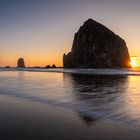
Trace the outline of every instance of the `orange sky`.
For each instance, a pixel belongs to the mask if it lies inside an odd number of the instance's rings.
[[[28,0],[21,1],[13,0],[7,0],[1,2],[0,7],[0,15],[1,19],[0,26],[0,66],[16,66],[17,60],[20,57],[24,57],[26,66],[42,66],[51,65],[55,63],[58,66],[62,66],[62,61],[63,53],[68,53],[71,49],[74,35],[78,30],[81,25],[89,18],[91,18],[101,23],[117,34],[125,40],[129,50],[130,56],[140,56],[140,46],[139,48],[140,40],[139,38],[140,34],[140,27],[139,29],[140,21],[140,11],[139,4],[140,6],[140,1],[136,0],[131,1],[129,0],[118,0],[114,1],[110,0],[104,0],[102,1],[98,0],[90,1],[92,0],[81,1],[83,0],[70,1],[66,1],[60,0],[56,1],[52,0],[40,0],[42,1]],[[137,64],[140,65],[139,58],[134,61],[138,61]]]

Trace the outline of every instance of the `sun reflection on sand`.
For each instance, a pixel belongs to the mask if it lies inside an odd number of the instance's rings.
[[[132,116],[135,120],[135,118],[139,118],[140,116],[139,108],[140,104],[140,95],[139,90],[140,92],[140,87],[139,85],[140,81],[139,77],[134,76],[130,76],[128,80],[129,81],[128,84],[127,92],[125,93],[127,93],[125,97],[126,99],[126,107],[129,111],[131,115],[131,118]]]

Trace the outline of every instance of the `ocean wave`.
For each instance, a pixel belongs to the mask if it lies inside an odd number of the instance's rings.
[[[47,72],[62,73],[67,73],[80,74],[84,74],[99,75],[133,75],[140,76],[140,69],[70,69],[62,68],[58,68],[52,69],[54,68],[49,69],[37,68],[0,68],[0,71],[21,71],[36,72]]]

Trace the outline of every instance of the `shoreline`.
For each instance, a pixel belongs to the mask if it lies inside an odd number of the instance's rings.
[[[93,139],[98,140],[110,139],[117,140],[131,139],[135,140],[139,139],[140,135],[139,133],[132,129],[128,128],[118,125],[102,121],[103,120],[98,120],[89,118],[86,116],[82,116],[82,114],[77,114],[76,112],[72,111],[67,111],[60,108],[45,104],[41,104],[37,102],[26,100],[19,99],[14,97],[6,96],[0,96],[0,112],[1,116],[0,121],[1,124],[0,129],[0,139],[6,139],[6,140],[10,139],[14,140],[18,139],[23,140],[29,140],[27,139],[34,140],[46,140],[44,139],[50,140],[65,139],[76,140],[80,139],[81,140],[89,140]]]
[[[99,76],[140,76],[140,70],[138,69],[124,69],[126,68],[118,69],[76,69],[78,68],[74,69],[60,68],[52,68],[48,69],[38,68],[0,68],[1,73],[2,72],[7,71],[11,71],[16,72],[14,71],[23,72],[39,72],[54,73],[72,74],[88,75]]]

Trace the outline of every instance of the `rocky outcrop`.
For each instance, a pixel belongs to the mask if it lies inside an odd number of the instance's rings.
[[[85,22],[83,26],[80,27],[79,31],[75,34],[73,44],[71,51],[67,54],[63,54],[63,64],[64,68],[129,68],[130,66],[130,59],[128,50],[125,41],[113,32],[107,28],[103,25],[91,19],[90,19]]]
[[[56,65],[54,64],[53,63],[52,68],[56,68]]]
[[[19,58],[17,63],[17,67],[22,68],[26,67],[25,66],[24,59],[23,58]]]
[[[52,68],[50,67],[52,66],[49,65],[45,66],[45,68]]]

